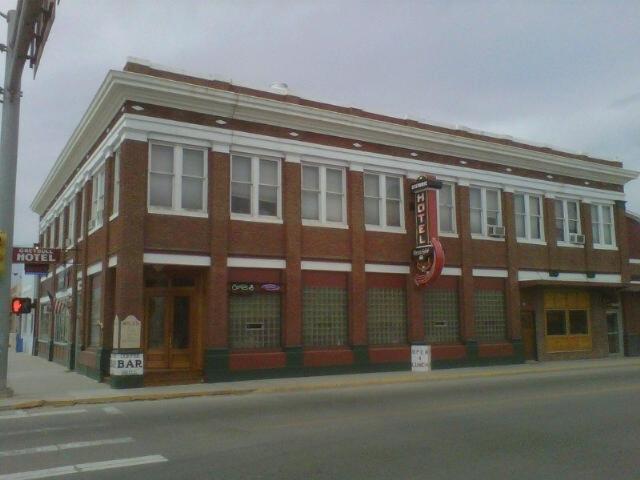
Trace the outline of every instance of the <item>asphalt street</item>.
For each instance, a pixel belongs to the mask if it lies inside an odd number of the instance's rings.
[[[636,479],[640,478],[640,369],[636,366],[611,369],[550,373],[280,394],[258,394],[29,410],[0,413],[0,480],[41,478],[134,479],[332,479]]]

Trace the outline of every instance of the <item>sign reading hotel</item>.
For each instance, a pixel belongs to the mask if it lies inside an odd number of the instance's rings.
[[[60,249],[43,248],[35,247],[30,248],[28,247],[14,247],[12,253],[12,263],[37,264],[47,264],[58,263],[60,259]]]
[[[434,281],[440,276],[444,265],[444,252],[440,242],[436,237],[431,237],[429,231],[429,221],[428,196],[427,194],[429,189],[439,189],[443,186],[441,181],[431,179],[421,176],[411,186],[411,190],[414,195],[415,214],[416,226],[416,246],[412,253],[414,259],[417,272],[414,277],[414,281],[417,286],[425,286]]]

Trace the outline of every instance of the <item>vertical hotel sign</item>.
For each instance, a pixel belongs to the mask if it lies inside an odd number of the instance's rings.
[[[444,252],[440,242],[436,237],[431,237],[429,231],[428,189],[439,189],[443,186],[441,181],[428,179],[422,175],[411,186],[411,190],[414,195],[415,214],[416,226],[416,246],[412,253],[414,259],[416,270],[414,281],[417,286],[425,286],[434,281],[440,276],[444,265]]]

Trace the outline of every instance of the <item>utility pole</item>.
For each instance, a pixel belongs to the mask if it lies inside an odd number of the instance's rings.
[[[0,15],[6,19],[8,24],[7,44],[0,47],[6,55],[0,143],[0,233],[5,233],[7,249],[11,250],[13,238],[19,123],[21,90],[21,80],[25,62],[29,59],[30,65],[36,71],[54,17],[55,7],[55,0],[18,0],[16,9]],[[0,397],[12,396],[12,392],[7,383],[10,313],[11,253],[4,256],[4,264],[0,270]]]

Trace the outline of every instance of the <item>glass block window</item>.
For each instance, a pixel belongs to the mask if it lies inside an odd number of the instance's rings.
[[[504,341],[506,338],[506,318],[504,292],[500,290],[476,290],[474,294],[475,319],[476,335],[478,341]]]
[[[407,339],[406,295],[405,290],[401,288],[369,288],[367,291],[367,318],[369,343],[372,345],[401,344],[406,343]]]
[[[281,347],[281,295],[276,293],[255,293],[250,295],[230,295],[229,300],[230,344],[232,348],[270,348]]]
[[[305,346],[339,346],[348,344],[348,301],[347,290],[343,288],[327,287],[304,287],[303,292],[303,341]]]
[[[459,319],[458,294],[456,290],[450,289],[444,289],[426,288],[423,301],[423,315],[425,327],[425,340],[430,343],[450,343],[459,341]]]

